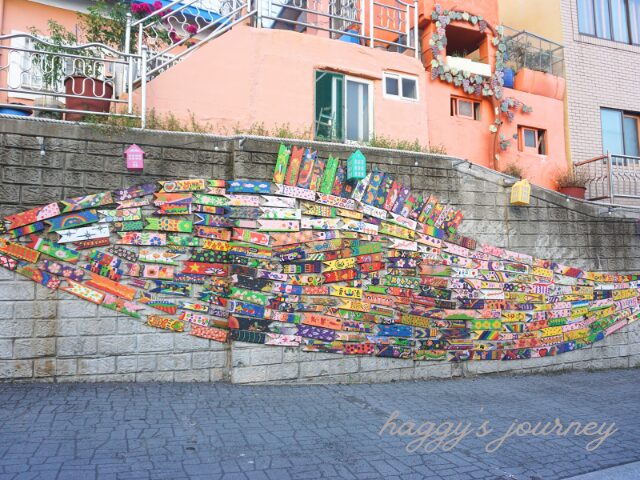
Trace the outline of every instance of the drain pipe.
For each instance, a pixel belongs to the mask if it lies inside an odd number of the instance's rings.
[[[0,35],[4,35],[4,14],[5,0],[0,0]],[[6,92],[2,92],[2,101],[6,101],[8,104],[8,96]],[[0,52],[0,65],[3,63],[2,58],[4,54]],[[7,50],[7,64],[9,64],[9,50]],[[8,82],[8,72],[4,75],[7,75],[7,84]]]
[[[3,27],[4,23],[4,8],[5,0],[0,0],[0,35],[3,35],[4,33]]]

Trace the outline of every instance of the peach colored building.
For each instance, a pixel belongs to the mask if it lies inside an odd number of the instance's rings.
[[[508,164],[518,164],[533,183],[555,189],[554,178],[567,167],[564,126],[564,81],[561,76],[535,71],[523,65],[510,88],[502,85],[504,69],[511,64],[504,54],[509,38],[500,31],[498,0],[422,0],[408,3],[401,0],[323,0],[303,2],[296,0],[188,0],[173,2],[165,1],[150,8],[161,9],[134,24],[130,52],[140,54],[143,45],[149,49],[148,75],[143,96],[140,80],[134,83],[133,101],[140,108],[211,124],[216,133],[230,133],[260,125],[270,129],[280,125],[317,139],[361,143],[383,138],[444,147],[448,154],[502,171]],[[76,13],[91,3],[80,0],[0,0],[0,32],[4,35],[27,31],[31,25],[43,30],[49,17],[73,30],[77,24]],[[33,97],[3,91],[0,102],[31,103]],[[171,30],[173,45],[156,41],[158,27]],[[0,82],[7,82],[10,70],[0,70]]]

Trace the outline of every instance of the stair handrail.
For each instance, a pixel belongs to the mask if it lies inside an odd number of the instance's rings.
[[[224,33],[245,20],[253,16],[257,12],[254,10],[250,10],[236,19],[230,22],[223,22],[226,23],[223,28],[217,28],[208,34],[205,38],[201,39],[193,46],[184,50],[178,54],[147,71],[147,75],[153,75],[166,67],[170,64],[179,61],[183,56],[196,50],[212,39]],[[183,45],[189,39],[185,38],[180,41],[173,44],[155,55],[156,58],[166,54],[173,47]],[[240,3],[240,6],[236,9],[229,13],[229,17],[242,12],[246,8],[246,3]],[[215,24],[213,24],[203,27],[202,31],[207,30]]]
[[[202,0],[195,0],[187,1],[175,0],[169,3],[137,20],[133,20],[131,13],[127,14],[127,25],[125,43],[125,51],[129,52],[134,48],[140,53],[145,43],[145,38],[151,38],[150,31],[158,32],[156,39],[160,36],[160,29],[174,33],[179,29],[186,32],[189,25],[196,25],[196,31],[177,39],[171,38],[171,42],[157,50],[150,49],[147,58],[149,63],[146,75],[151,76],[156,74],[213,38],[225,32],[234,26],[257,14],[257,4],[255,0],[222,0],[218,7],[218,11],[208,10],[206,15],[201,12],[202,6]],[[196,43],[168,59],[164,58],[172,51],[190,42],[196,33],[201,35],[206,34],[205,38],[199,38]],[[191,15],[195,20],[188,21],[189,9],[195,9],[195,14]],[[137,41],[132,40],[137,31]],[[160,63],[154,63],[160,58]]]

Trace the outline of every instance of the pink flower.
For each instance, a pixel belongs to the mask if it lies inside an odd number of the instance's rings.
[[[189,24],[184,28],[186,32],[190,34],[191,35],[195,35],[198,31],[198,26],[195,24]]]
[[[156,11],[164,7],[161,1],[156,0],[153,4],[153,10]]]
[[[148,15],[148,14],[152,13],[151,7],[148,4],[144,3],[133,3],[131,6],[131,12],[134,14]]]

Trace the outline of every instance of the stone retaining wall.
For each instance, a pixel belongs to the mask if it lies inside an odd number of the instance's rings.
[[[228,380],[238,383],[285,381],[289,382],[386,381],[403,379],[444,378],[492,372],[523,372],[591,368],[632,367],[640,365],[640,329],[634,324],[587,349],[549,358],[502,362],[426,363],[388,359],[299,352],[295,349],[235,343],[231,346],[149,328],[138,321],[89,304],[64,293],[54,292],[0,269],[0,380],[83,381],[207,381]],[[232,138],[119,129],[52,122],[10,119],[0,117],[0,212],[2,216],[51,201],[151,181],[174,178],[270,179],[279,140],[245,137]],[[363,149],[369,163],[409,184],[416,191],[425,190],[466,212],[461,233],[491,244],[589,269],[616,272],[640,271],[636,212],[571,200],[557,193],[534,188],[530,207],[509,207],[509,188],[503,185],[508,177],[454,158],[375,149]],[[133,173],[126,171],[122,151],[133,142],[146,150],[145,172]],[[353,150],[342,145],[316,144],[320,157],[336,154],[344,158]]]

